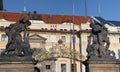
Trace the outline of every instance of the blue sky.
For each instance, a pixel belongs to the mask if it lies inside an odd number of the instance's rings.
[[[31,11],[37,11],[38,13],[47,14],[69,14],[69,15],[73,14],[73,3],[74,5],[74,15],[85,15],[87,14],[89,16],[100,16],[107,20],[111,20],[120,21],[120,0],[86,0],[86,9],[85,6],[85,0],[26,0],[26,9],[29,13],[29,11],[33,12]],[[8,10],[6,11],[17,12],[21,12],[23,11],[24,1],[25,0],[3,0],[4,2],[4,9]]]

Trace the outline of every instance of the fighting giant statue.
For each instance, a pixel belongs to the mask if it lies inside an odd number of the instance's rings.
[[[22,16],[20,20],[17,22],[13,24],[11,24],[7,27],[5,28],[5,32],[8,37],[8,43],[7,43],[5,51],[3,51],[2,55],[10,55],[23,56],[27,55],[31,53],[30,46],[28,40],[28,35],[27,30],[29,25],[30,27],[31,23],[29,20],[29,17],[27,16]],[[25,33],[24,34],[22,37],[21,32]]]
[[[91,58],[107,58],[107,59],[111,58],[115,58],[115,53],[113,51],[109,50],[110,43],[109,38],[107,35],[108,33],[108,31],[104,24],[96,22],[97,23],[91,23],[90,26],[92,28],[91,33],[88,37],[88,41],[87,50],[88,56],[87,54],[88,59]]]

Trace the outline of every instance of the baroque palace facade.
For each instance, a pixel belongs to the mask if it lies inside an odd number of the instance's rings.
[[[35,65],[40,69],[41,72],[73,72],[74,68],[73,65],[74,59],[71,60],[71,57],[72,59],[74,55],[70,52],[75,53],[76,59],[75,57],[75,61],[76,67],[75,68],[77,72],[84,72],[84,67],[80,62],[86,59],[87,51],[86,53],[87,43],[87,38],[90,34],[91,27],[90,29],[89,25],[91,21],[91,17],[90,16],[84,17],[86,16],[67,15],[48,14],[38,14],[35,12],[31,13],[27,13],[31,18],[31,20],[30,20],[32,24],[28,29],[28,36],[31,47],[32,48],[36,51],[35,52],[33,55],[33,57],[39,62]],[[7,41],[7,37],[4,30],[5,28],[6,27],[11,24],[14,23],[19,20],[22,16],[26,14],[26,13],[7,12],[1,11],[0,14],[0,39],[1,37],[0,44],[0,48],[2,52],[5,48]],[[120,26],[115,23],[117,22],[111,21],[107,21],[99,17],[93,17],[94,20],[98,21],[103,22],[108,29],[109,31],[110,45],[110,49],[114,51],[116,54],[116,58],[119,58],[120,52],[119,48],[120,46]],[[73,33],[74,35],[75,33],[75,39],[74,37]],[[23,32],[22,34],[24,34]],[[75,42],[75,46],[74,44]]]

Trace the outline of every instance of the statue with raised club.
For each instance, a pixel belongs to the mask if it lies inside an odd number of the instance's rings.
[[[23,56],[28,55],[32,53],[32,50],[30,48],[30,43],[29,45],[27,30],[29,25],[30,27],[31,23],[29,20],[29,17],[27,16],[22,16],[20,20],[17,22],[13,24],[11,24],[7,27],[5,28],[5,32],[8,37],[8,43],[7,43],[5,51],[2,52],[2,55],[10,55]],[[21,32],[24,32],[24,38],[22,37]]]
[[[88,41],[87,50],[88,56],[87,54],[88,59],[92,58],[96,58],[95,59],[97,58],[108,59],[115,59],[115,55],[114,51],[109,50],[110,43],[109,38],[108,36],[107,38],[108,32],[108,31],[104,24],[96,22],[97,23],[93,22],[95,23],[91,23],[90,26],[92,28],[91,33],[88,37]]]

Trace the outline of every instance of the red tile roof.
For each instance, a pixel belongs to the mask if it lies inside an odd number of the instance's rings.
[[[42,16],[42,20],[46,23],[48,23],[48,17],[49,19],[50,17],[50,22],[49,23],[56,24],[60,24],[63,20],[66,21],[72,21],[76,24],[79,24],[88,22],[90,19],[90,18],[88,15],[87,17],[83,16],[69,15],[65,15],[51,14],[37,14]],[[7,12],[1,11],[0,14],[0,19],[3,19],[4,18],[8,20],[9,21],[15,21],[15,22],[19,20],[21,16],[25,14],[26,13],[18,12]]]

